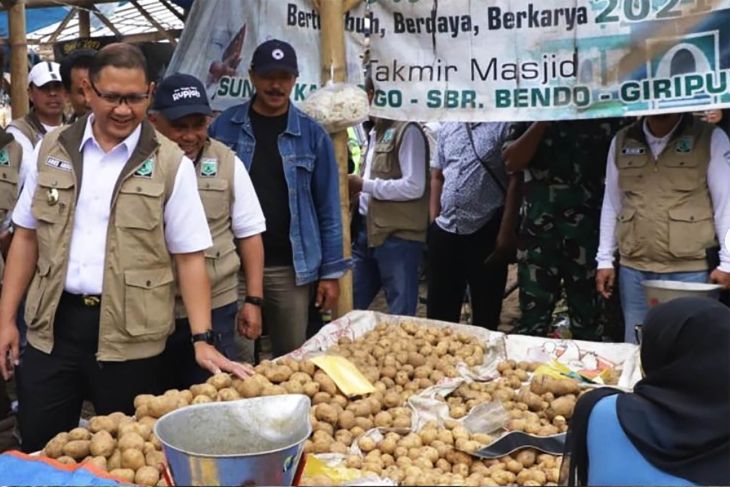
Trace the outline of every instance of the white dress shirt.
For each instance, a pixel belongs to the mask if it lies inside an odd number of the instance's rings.
[[[710,160],[707,171],[707,182],[714,210],[715,227],[718,240],[722,243],[730,227],[730,140],[723,130],[715,128],[712,134],[711,141]],[[622,195],[619,186],[619,178],[615,160],[615,148],[616,138],[611,144],[607,159],[606,184],[600,222],[600,235],[599,246],[596,258],[599,270],[613,268],[614,253],[617,247],[615,232],[617,221],[617,215],[622,211]],[[670,139],[674,129],[664,137],[658,138],[652,134],[645,121],[643,127],[647,142],[655,159],[663,151]],[[721,263],[718,268],[724,272],[730,272],[730,254],[723,243],[719,254]]]
[[[365,162],[365,170],[362,190],[359,201],[359,213],[363,216],[367,215],[369,201],[371,196],[379,200],[390,201],[408,201],[418,199],[423,195],[426,188],[426,170],[425,165],[430,163],[426,159],[426,146],[427,142],[419,129],[411,125],[404,132],[399,152],[399,160],[402,177],[398,179],[387,180],[377,179],[371,179],[371,172],[376,143],[376,134],[374,128],[370,133],[369,142]]]
[[[76,294],[101,294],[103,280],[107,233],[114,187],[124,166],[139,142],[141,126],[137,127],[128,138],[108,152],[104,152],[92,133],[93,115],[88,118],[85,132],[79,148],[83,157],[83,177],[73,220],[68,266],[64,289],[68,292]],[[204,250],[213,245],[204,211],[198,192],[196,175],[191,161],[184,156],[176,176],[173,190],[164,208],[164,232],[168,249],[171,254],[191,253]],[[13,215],[14,225],[36,230],[37,222],[32,213],[31,208],[37,180],[37,164],[31,164],[26,177],[26,181]],[[40,144],[34,152],[37,161]]]
[[[241,239],[263,233],[266,229],[265,218],[253,185],[249,175],[240,159],[236,156],[234,162],[234,200],[231,206],[230,212],[233,232],[236,238]]]

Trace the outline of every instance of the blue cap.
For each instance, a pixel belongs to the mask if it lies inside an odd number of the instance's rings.
[[[255,74],[264,75],[272,72],[279,71],[286,72],[295,76],[299,75],[296,51],[290,44],[276,39],[272,39],[261,44],[256,48],[252,56],[251,69]]]
[[[213,115],[210,107],[206,92],[202,82],[192,75],[178,73],[167,77],[161,81],[156,90],[152,109],[161,113],[167,120],[176,120],[192,114]]]

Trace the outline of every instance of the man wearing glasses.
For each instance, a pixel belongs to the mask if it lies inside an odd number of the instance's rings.
[[[96,413],[102,415],[117,411],[133,414],[133,399],[137,394],[155,392],[159,357],[174,326],[175,264],[180,292],[187,311],[197,363],[214,373],[226,370],[245,378],[251,369],[227,360],[212,345],[210,289],[203,252],[212,244],[192,164],[174,143],[158,136],[145,117],[150,89],[144,57],[139,49],[127,44],[113,44],[102,49],[95,57],[84,89],[92,112],[66,128],[48,135],[36,149],[37,165],[30,170],[13,217],[17,230],[11,246],[5,276],[6,285],[0,303],[0,369],[6,380],[17,367],[22,447],[27,452],[39,450],[50,438],[77,425],[83,399],[93,402]],[[20,361],[15,319],[19,301],[27,289],[28,344]]]

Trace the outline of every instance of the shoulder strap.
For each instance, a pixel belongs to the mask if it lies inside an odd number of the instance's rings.
[[[497,177],[488,163],[478,152],[475,143],[473,135],[473,129],[471,123],[465,123],[466,129],[472,149],[474,155],[500,189],[503,195],[506,195],[507,191],[505,184]]]

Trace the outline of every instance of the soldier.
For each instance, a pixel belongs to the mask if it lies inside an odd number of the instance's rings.
[[[503,155],[509,171],[525,170],[524,215],[520,230],[518,257],[519,300],[522,316],[516,332],[544,336],[549,330],[555,305],[561,295],[561,280],[565,287],[573,336],[578,339],[600,340],[603,331],[598,323],[598,305],[594,282],[596,265],[593,258],[598,244],[598,233],[604,171],[602,161],[607,153],[611,137],[618,128],[618,122],[610,120],[589,121],[537,122],[530,124],[513,124]]]

